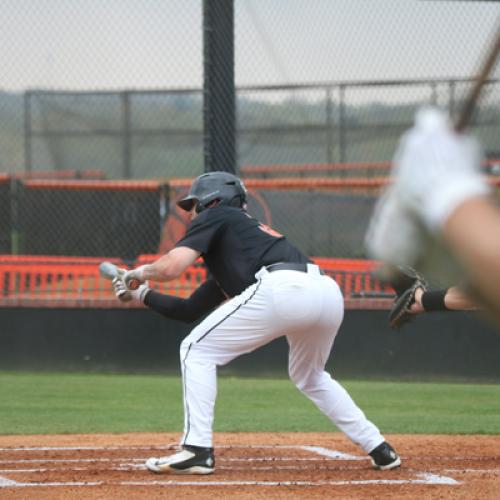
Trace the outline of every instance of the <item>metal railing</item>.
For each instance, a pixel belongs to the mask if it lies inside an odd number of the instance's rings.
[[[422,104],[436,104],[456,114],[471,83],[470,79],[413,79],[409,80],[328,82],[303,85],[244,86],[236,89],[238,165],[253,164],[374,162],[390,160],[397,140],[404,129],[411,125],[415,109]],[[25,170],[99,169],[105,172],[108,178],[141,178],[194,176],[203,172],[203,106],[201,89],[186,88],[148,91],[130,90],[119,92],[54,92],[31,90],[24,94],[24,144]],[[499,152],[494,137],[500,129],[500,80],[492,79],[486,85],[485,94],[491,98],[481,107],[472,126],[482,138],[487,151]]]

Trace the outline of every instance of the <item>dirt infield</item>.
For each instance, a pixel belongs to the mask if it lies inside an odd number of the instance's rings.
[[[386,472],[373,471],[367,458],[341,434],[313,433],[231,433],[216,435],[216,473],[209,476],[189,476],[155,475],[144,469],[145,458],[165,454],[176,445],[178,434],[160,434],[29,436],[0,436],[0,499],[49,499],[53,500],[135,498],[204,498],[276,499],[305,498],[467,498],[500,499],[500,436],[465,436],[395,435],[387,436],[402,456],[403,464],[400,469]]]

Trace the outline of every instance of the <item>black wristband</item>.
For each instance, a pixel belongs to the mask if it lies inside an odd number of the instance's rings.
[[[449,310],[446,306],[444,301],[446,293],[448,292],[448,289],[444,289],[440,290],[426,291],[421,295],[421,302],[423,309],[427,312],[436,311],[440,311]]]

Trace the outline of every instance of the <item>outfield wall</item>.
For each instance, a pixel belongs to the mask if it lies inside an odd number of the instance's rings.
[[[179,373],[178,351],[181,340],[190,330],[190,325],[168,320],[148,310],[134,309],[60,309],[0,308],[0,370],[129,371]],[[500,380],[500,335],[478,318],[475,313],[437,313],[421,316],[398,333],[387,327],[387,311],[370,311],[348,310],[327,368],[338,378],[353,377],[421,377],[432,376]],[[220,369],[220,373],[257,375],[275,373],[286,376],[287,344],[282,338],[253,353],[249,354]]]

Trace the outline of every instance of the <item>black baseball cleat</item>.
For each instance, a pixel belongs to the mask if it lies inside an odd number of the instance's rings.
[[[380,470],[389,470],[401,466],[401,460],[396,452],[389,443],[384,442],[369,453],[374,468]]]
[[[210,474],[214,472],[215,468],[215,462],[213,448],[209,448],[186,445],[184,445],[181,451],[169,456],[158,458],[151,458],[146,461],[146,468],[151,471],[157,473],[186,474]]]

